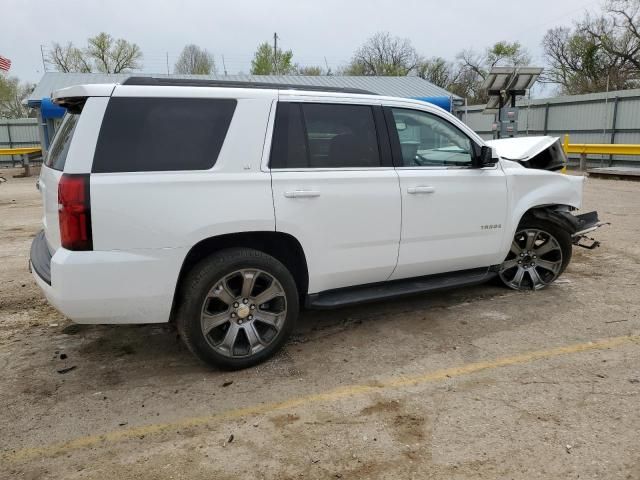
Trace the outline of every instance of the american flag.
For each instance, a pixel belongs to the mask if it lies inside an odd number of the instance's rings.
[[[0,70],[5,71],[3,72],[8,72],[11,66],[11,60],[0,55]]]

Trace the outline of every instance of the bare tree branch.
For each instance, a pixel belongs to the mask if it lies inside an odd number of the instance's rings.
[[[53,42],[45,60],[57,70],[63,72],[76,72],[87,73],[95,71],[106,73],[117,73],[140,68],[140,62],[142,55],[140,48],[135,44],[122,39],[115,40],[109,35],[103,32],[88,40],[88,45],[86,49],[77,48],[70,41],[65,45]]]
[[[207,74],[215,73],[215,62],[213,57],[208,51],[193,44],[191,44],[184,47],[174,67],[174,72],[181,74]]]
[[[405,76],[414,70],[418,62],[418,55],[408,39],[393,37],[387,32],[378,32],[366,41],[354,54],[349,65],[343,73],[351,75],[390,76]]]

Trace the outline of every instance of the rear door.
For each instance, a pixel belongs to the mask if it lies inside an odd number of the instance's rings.
[[[307,259],[310,280],[309,293],[354,285],[383,281],[389,278],[396,264],[400,234],[401,212],[398,177],[392,165],[384,118],[380,106],[322,102],[281,102],[277,107],[269,166],[272,174],[272,186],[277,230],[291,234],[301,242]]]

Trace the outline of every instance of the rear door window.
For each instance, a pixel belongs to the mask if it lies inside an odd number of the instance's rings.
[[[270,163],[271,168],[368,168],[381,166],[381,160],[375,121],[372,107],[365,105],[330,104],[312,103],[291,103],[283,102],[278,104]]]
[[[300,104],[283,102],[278,104],[276,114],[270,161],[271,168],[309,168],[309,159],[307,147],[307,140],[302,117],[302,113]]]
[[[237,102],[233,99],[183,98],[142,98],[114,97],[109,102],[100,131],[92,168],[93,173],[156,171],[207,170],[214,166],[224,142]]]
[[[71,142],[80,115],[67,113],[53,140],[50,148],[48,152],[44,163],[48,167],[56,170],[63,171]]]

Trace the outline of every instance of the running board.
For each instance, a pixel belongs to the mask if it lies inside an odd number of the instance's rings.
[[[305,304],[308,309],[329,309],[401,297],[457,287],[474,285],[484,283],[498,274],[487,267],[475,269],[386,282],[365,285],[325,291],[319,293],[307,295]]]

